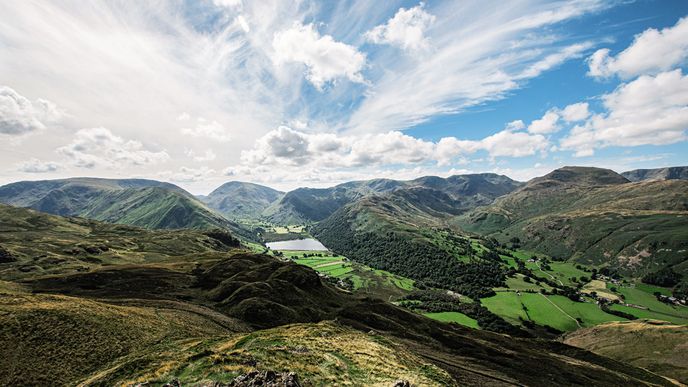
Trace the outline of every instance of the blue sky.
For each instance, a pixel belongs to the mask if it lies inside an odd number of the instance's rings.
[[[591,165],[618,170],[688,164],[688,77],[685,72],[688,49],[688,1],[489,1],[254,1],[230,0],[137,2],[133,1],[54,2],[36,1],[0,3],[0,183],[75,176],[142,177],[171,181],[197,193],[205,193],[227,180],[251,181],[285,189],[301,186],[327,186],[349,180],[382,177],[400,178],[492,171],[523,181],[564,165]]]

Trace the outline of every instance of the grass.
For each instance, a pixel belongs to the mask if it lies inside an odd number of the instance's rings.
[[[514,292],[500,292],[495,296],[481,299],[481,303],[492,312],[504,318],[514,324],[520,324],[522,320],[530,320],[541,325],[547,325],[563,331],[570,331],[579,328],[574,319],[580,318],[583,326],[591,326],[603,322],[621,320],[621,318],[605,313],[592,303],[580,303],[574,302],[563,296],[545,296],[533,293],[523,293],[519,296]]]
[[[688,357],[688,348],[685,344],[688,340],[688,326],[674,325],[655,321],[637,320],[639,321],[615,322],[600,325],[568,334],[564,338],[564,342],[625,363],[644,368],[661,375],[676,379],[684,383],[688,382],[688,370],[685,366],[685,361]]]
[[[451,384],[451,379],[445,371],[412,354],[402,347],[382,337],[352,330],[329,322],[314,324],[298,324],[260,331],[244,335],[215,339],[194,347],[185,348],[178,354],[171,354],[155,369],[134,373],[118,383],[133,384],[144,382],[159,384],[178,378],[188,384],[204,384],[210,381],[226,381],[237,375],[254,370],[287,370],[297,373],[302,383],[309,385],[391,385],[396,380],[402,378],[416,385],[438,386]],[[91,380],[102,384],[113,384],[106,377],[99,380]]]
[[[388,300],[395,299],[413,290],[414,281],[410,279],[393,274],[386,271],[374,269],[358,263],[348,261],[345,257],[328,252],[310,251],[283,251],[285,257],[297,257],[294,262],[310,267],[319,272],[333,277],[342,279],[347,278],[351,280],[353,284],[354,292],[360,293]],[[304,253],[309,255],[314,254],[320,254],[328,256],[320,256],[302,258]]]
[[[465,314],[458,312],[439,312],[437,313],[429,313],[423,314],[427,317],[440,321],[444,322],[455,323],[472,328],[476,329],[480,329],[478,324],[476,320],[465,315]]]
[[[514,278],[508,277],[506,281],[507,288],[500,288],[494,289],[497,291],[509,289],[510,290],[532,290],[538,292],[542,289],[551,290],[552,287],[544,283],[540,283],[540,285],[537,285],[534,280],[531,282],[527,282],[523,279],[526,277],[521,274],[517,274]]]
[[[617,288],[620,293],[624,295],[625,303],[646,306],[652,311],[667,315],[688,319],[688,308],[686,307],[669,305],[659,301],[656,298],[653,294],[648,291],[653,289],[652,288],[642,287],[633,287],[619,286]],[[647,291],[642,289],[647,289]]]

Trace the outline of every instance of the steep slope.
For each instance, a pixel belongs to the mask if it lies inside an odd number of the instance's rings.
[[[493,236],[503,243],[517,239],[524,248],[542,252],[560,259],[572,258],[580,262],[596,264],[608,264],[628,273],[640,274],[668,265],[676,265],[677,269],[684,271],[688,268],[685,255],[675,253],[685,250],[688,246],[685,234],[688,224],[688,182],[679,180],[655,181],[632,183],[612,171],[594,168],[566,167],[532,180],[523,187],[498,199],[489,206],[478,208],[458,218],[456,224],[467,230]]]
[[[621,175],[633,182],[652,180],[688,180],[688,166],[684,166],[680,167],[671,167],[651,169],[639,169],[621,173]]]
[[[127,224],[149,228],[165,229],[178,228],[196,228],[201,229],[226,228],[247,239],[251,239],[252,235],[238,225],[215,213],[184,190],[172,184],[150,180],[134,179],[113,179],[75,178],[69,179],[13,183],[0,187],[0,202],[13,205],[31,208],[48,213],[66,216],[80,216],[114,223]]]
[[[451,222],[454,217],[477,206],[491,203],[496,197],[509,191],[514,184],[505,185],[504,177],[493,175],[453,176],[449,179],[431,178],[421,178],[418,185],[386,193],[366,196],[339,209],[329,217],[312,228],[312,233],[329,248],[351,259],[373,267],[414,279],[443,285],[472,296],[478,297],[490,292],[490,288],[500,286],[502,276],[497,264],[479,263],[468,265],[457,260],[459,255],[469,256],[474,253],[467,239],[460,237]],[[464,281],[467,276],[481,278],[475,281]]]
[[[92,199],[107,191],[135,188],[160,187],[186,194],[183,189],[170,183],[141,179],[112,179],[90,178],[72,178],[66,179],[35,181],[25,181],[13,183],[0,187],[0,203],[32,208],[41,211],[59,215],[74,216]]]
[[[183,384],[225,382],[246,371],[297,370],[305,384],[326,384],[342,380],[357,384],[389,383],[399,377],[424,385],[664,385],[669,382],[649,372],[566,345],[550,341],[522,339],[439,323],[382,301],[354,297],[324,284],[312,269],[271,257],[235,250],[205,233],[191,230],[153,231],[80,219],[65,219],[21,208],[7,207],[11,214],[3,218],[0,241],[18,260],[0,265],[0,351],[4,360],[0,366],[0,381],[5,385],[32,384],[90,384],[114,385],[149,382],[159,384],[177,379]],[[42,272],[18,270],[35,261],[40,250],[50,253]],[[64,272],[65,261],[83,260],[88,268]],[[115,254],[120,258],[95,262],[102,255]],[[80,238],[84,240],[81,247],[73,243]],[[66,250],[71,245],[80,252]]]
[[[209,207],[217,211],[223,215],[231,219],[255,219],[259,218],[263,211],[284,194],[284,193],[265,186],[249,183],[233,181],[223,184],[208,195],[199,198]]]
[[[683,383],[688,383],[688,367],[685,361],[688,357],[688,326],[675,325],[665,322],[649,320],[638,320],[626,322],[613,322],[575,331],[567,334],[563,339],[564,343],[589,350],[597,354],[628,363],[677,380]]]
[[[273,222],[289,224],[320,221],[333,214],[336,210],[365,196],[392,192],[400,189],[421,188],[431,189],[443,194],[454,200],[459,199],[464,200],[464,207],[471,207],[470,199],[482,204],[515,189],[521,184],[504,176],[493,174],[474,174],[472,175],[460,175],[443,178],[432,176],[423,177],[408,181],[401,181],[386,179],[379,179],[344,183],[331,188],[321,189],[302,188],[286,193],[281,199],[265,210],[264,215]]]

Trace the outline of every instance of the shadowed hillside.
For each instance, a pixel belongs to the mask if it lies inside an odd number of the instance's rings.
[[[243,229],[237,224],[230,221],[215,213],[187,192],[172,184],[149,180],[135,179],[116,180],[112,179],[77,178],[69,179],[13,183],[0,187],[0,202],[17,206],[26,207],[53,214],[67,216],[78,216],[115,223],[134,225],[154,229],[196,228],[201,229],[225,228],[246,239],[253,239],[251,233]]]
[[[255,184],[240,182],[228,182],[219,187],[206,196],[200,197],[201,201],[205,203],[211,208],[228,217],[234,219],[253,219],[258,216],[284,193],[271,188]]]
[[[688,180],[688,166],[681,167],[671,167],[651,169],[639,169],[621,173],[623,176],[631,181],[664,180]]]
[[[315,222],[323,220],[342,207],[368,195],[389,193],[402,189],[419,189],[424,188],[436,193],[445,195],[450,199],[456,201],[460,199],[464,201],[463,208],[470,208],[476,204],[486,204],[496,197],[503,195],[515,189],[521,184],[504,176],[493,174],[476,174],[472,175],[460,175],[443,178],[431,176],[423,177],[409,181],[400,181],[385,179],[378,179],[366,181],[344,183],[331,188],[319,189],[301,188],[288,192],[279,200],[264,211],[263,215],[268,219],[276,223],[295,224],[305,222]]]

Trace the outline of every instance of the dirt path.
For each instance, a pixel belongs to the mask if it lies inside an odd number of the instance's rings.
[[[535,262],[536,265],[541,272],[547,275],[554,280],[558,281],[560,284],[560,285],[564,286],[563,282],[550,274],[544,271],[539,264],[540,263]]]
[[[345,262],[341,261],[336,261],[332,262],[329,262],[317,265],[312,268],[321,268],[325,267],[339,264],[343,264]]]
[[[562,309],[543,294],[539,294],[543,297],[557,309],[564,314],[570,318],[575,322],[578,327],[578,328],[582,328],[581,324],[579,323],[577,319],[574,318]]]

